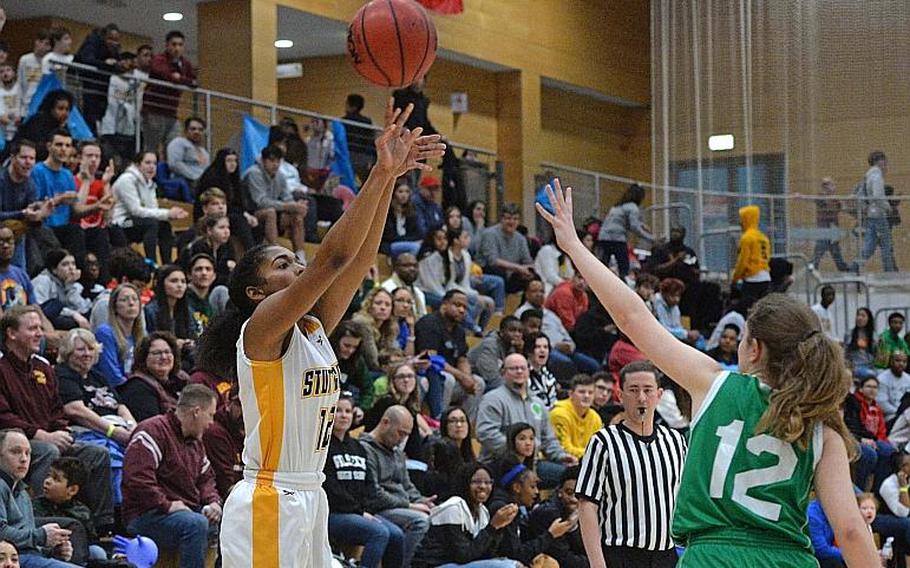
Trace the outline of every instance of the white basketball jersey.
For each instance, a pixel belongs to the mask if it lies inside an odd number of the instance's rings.
[[[247,475],[254,474],[258,482],[273,483],[281,487],[283,479],[292,480],[296,474],[321,474],[332,432],[336,403],[339,396],[340,384],[337,360],[322,326],[316,317],[304,316],[305,334],[295,324],[286,352],[280,360],[266,362],[249,360],[245,355],[243,337],[248,321],[244,323],[237,344],[237,372],[245,429],[245,439],[242,457]]]

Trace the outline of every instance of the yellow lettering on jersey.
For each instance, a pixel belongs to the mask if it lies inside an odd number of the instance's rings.
[[[333,394],[340,390],[340,374],[337,366],[308,369],[305,373],[302,383],[302,389],[301,398],[321,397]]]

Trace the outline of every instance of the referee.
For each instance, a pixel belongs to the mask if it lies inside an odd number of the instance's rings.
[[[592,568],[662,568],[676,566],[677,556],[671,534],[671,524],[686,451],[686,441],[679,432],[654,423],[655,410],[663,390],[659,386],[657,369],[648,361],[637,361],[626,366],[620,371],[621,397],[626,417],[621,423],[603,428],[592,437],[582,459],[576,494],[580,498],[579,519],[584,545]]]

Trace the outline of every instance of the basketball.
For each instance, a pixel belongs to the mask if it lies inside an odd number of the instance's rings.
[[[413,83],[427,72],[435,59],[437,46],[436,29],[423,7],[413,0],[372,0],[360,8],[348,27],[347,50],[348,57],[356,71],[369,82],[382,87],[403,87]]]

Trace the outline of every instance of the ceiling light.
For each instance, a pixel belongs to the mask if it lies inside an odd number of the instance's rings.
[[[284,49],[293,47],[294,43],[292,40],[284,39],[279,39],[274,42],[274,46],[277,48]]]
[[[184,17],[182,13],[176,12],[169,12],[162,15],[164,21],[181,21]]]
[[[724,134],[720,135],[713,135],[708,138],[708,146],[711,151],[724,151],[733,149],[735,144],[734,137],[732,134]]]

